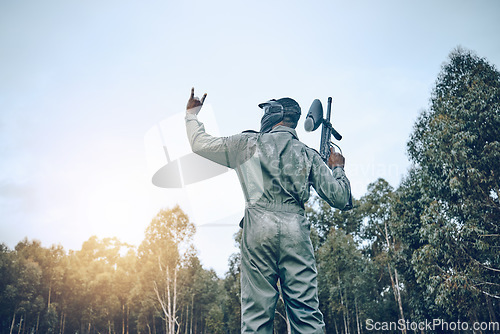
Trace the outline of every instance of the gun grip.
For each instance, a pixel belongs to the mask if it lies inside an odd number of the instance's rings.
[[[336,139],[340,141],[342,138],[342,137],[332,126],[331,128],[332,134]]]

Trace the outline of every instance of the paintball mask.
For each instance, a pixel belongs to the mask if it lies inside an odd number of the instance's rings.
[[[265,133],[269,132],[272,128],[274,126],[282,121],[286,115],[288,116],[296,122],[300,119],[301,111],[299,104],[294,100],[290,98],[282,98],[278,100],[272,99],[266,102],[262,103],[257,106],[264,110],[264,114],[261,119],[261,127],[260,132]]]

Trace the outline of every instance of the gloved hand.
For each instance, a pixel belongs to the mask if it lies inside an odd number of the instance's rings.
[[[194,86],[191,90],[191,94],[186,107],[186,113],[197,115],[201,109],[202,106],[207,95],[206,92],[203,96],[201,100],[197,97],[194,96]]]

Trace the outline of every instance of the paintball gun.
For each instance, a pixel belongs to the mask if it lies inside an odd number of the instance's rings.
[[[331,136],[340,141],[342,137],[333,127],[330,120],[331,118],[331,110],[332,98],[328,97],[326,118],[323,118],[323,107],[321,102],[319,99],[315,99],[312,104],[307,115],[304,123],[304,127],[307,132],[315,131],[322,124],[320,148],[319,153],[324,162],[327,163],[331,152],[332,145],[336,146],[342,155],[340,147],[331,141]],[[350,195],[348,203],[344,209],[344,210],[348,210],[352,209],[352,196]]]

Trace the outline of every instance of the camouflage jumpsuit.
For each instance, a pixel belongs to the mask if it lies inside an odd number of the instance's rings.
[[[310,223],[305,219],[304,206],[309,197],[311,184],[321,197],[333,207],[343,209],[346,205],[350,195],[350,185],[342,167],[328,168],[317,152],[299,141],[295,129],[279,125],[267,133],[246,132],[228,137],[214,137],[206,133],[203,125],[195,115],[187,114],[186,119],[187,133],[193,152],[213,161],[236,170],[246,200],[245,215],[240,225],[243,229],[241,248],[241,287],[242,333],[272,333],[275,308],[279,296],[278,279],[281,287],[291,328],[293,333],[324,333],[323,315],[319,310],[319,303],[317,293],[317,273],[313,249],[310,239]]]

